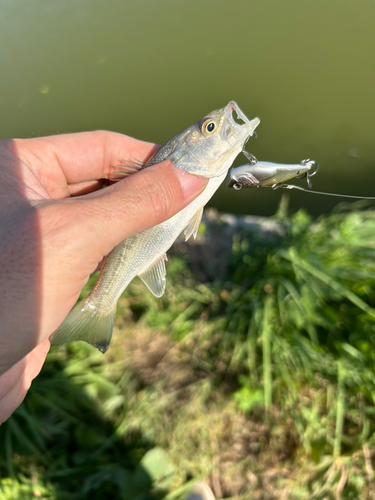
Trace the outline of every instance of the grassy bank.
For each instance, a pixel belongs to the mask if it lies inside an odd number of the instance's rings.
[[[138,279],[133,282],[120,300],[112,345],[104,356],[82,342],[52,349],[43,371],[33,385],[25,402],[0,429],[0,461],[1,481],[0,498],[13,499],[181,499],[194,479],[206,479],[219,498],[265,499],[375,499],[373,464],[375,455],[375,373],[374,369],[375,315],[375,212],[352,204],[350,211],[342,210],[314,222],[302,211],[288,219],[282,207],[272,221],[281,229],[277,238],[244,228],[232,235],[230,252],[222,254],[215,248],[210,262],[201,262],[201,271],[197,273],[188,248],[172,257],[168,266],[168,287],[163,299],[155,299]],[[223,266],[215,273],[217,258]]]

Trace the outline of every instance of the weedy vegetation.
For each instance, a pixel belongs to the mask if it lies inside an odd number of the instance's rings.
[[[168,287],[163,299],[156,299],[136,279],[121,298],[112,345],[104,356],[83,342],[52,349],[40,376],[35,381],[24,403],[0,429],[0,499],[114,499],[135,500],[156,499],[181,500],[196,479],[207,480],[219,498],[270,500],[375,499],[374,457],[375,445],[375,212],[357,203],[314,221],[302,210],[288,218],[283,202],[275,218],[286,236],[272,239],[243,230],[233,235],[232,250],[226,256],[226,270],[209,280],[191,271],[188,253],[173,256],[168,265]],[[209,268],[211,263],[201,262],[202,269]]]

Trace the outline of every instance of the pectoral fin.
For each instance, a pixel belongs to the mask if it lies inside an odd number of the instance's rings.
[[[167,260],[167,256],[165,253],[159,260],[154,263],[145,271],[139,275],[139,276],[149,289],[156,297],[160,297],[164,294],[166,283],[166,275],[165,260]]]
[[[198,231],[199,225],[201,221],[203,213],[203,207],[196,212],[196,213],[185,228],[184,231],[185,237],[185,241],[187,241],[193,234],[193,236],[195,240]]]

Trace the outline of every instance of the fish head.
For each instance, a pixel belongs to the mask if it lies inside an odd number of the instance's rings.
[[[254,133],[255,129],[260,122],[259,117],[249,120],[236,103],[232,100],[224,108],[213,111],[166,143],[161,149],[165,149],[165,153],[173,162],[175,166],[189,172],[209,178],[219,176],[227,172],[236,157],[244,148],[247,141]],[[233,116],[234,112],[242,123],[238,123]]]

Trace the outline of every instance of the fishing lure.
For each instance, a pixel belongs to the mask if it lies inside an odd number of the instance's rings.
[[[294,189],[314,194],[346,198],[356,199],[375,200],[375,197],[359,196],[315,191],[311,189],[312,187],[311,177],[315,175],[319,169],[319,165],[313,160],[307,159],[302,161],[298,164],[282,164],[258,161],[254,156],[244,150],[243,153],[250,162],[245,165],[231,169],[227,181],[227,186],[237,190],[244,188],[255,187],[270,187],[273,189]],[[306,178],[309,190],[299,186],[284,183],[285,182],[294,178]]]
[[[282,186],[284,182],[294,178],[300,178],[307,177],[308,186],[311,187],[310,177],[316,174],[318,167],[315,161],[309,159],[303,160],[298,164],[279,164],[275,163],[258,161],[254,156],[244,150],[243,153],[250,163],[230,170],[229,177],[227,181],[228,187],[232,187],[236,190],[251,187],[270,187],[274,188]]]

